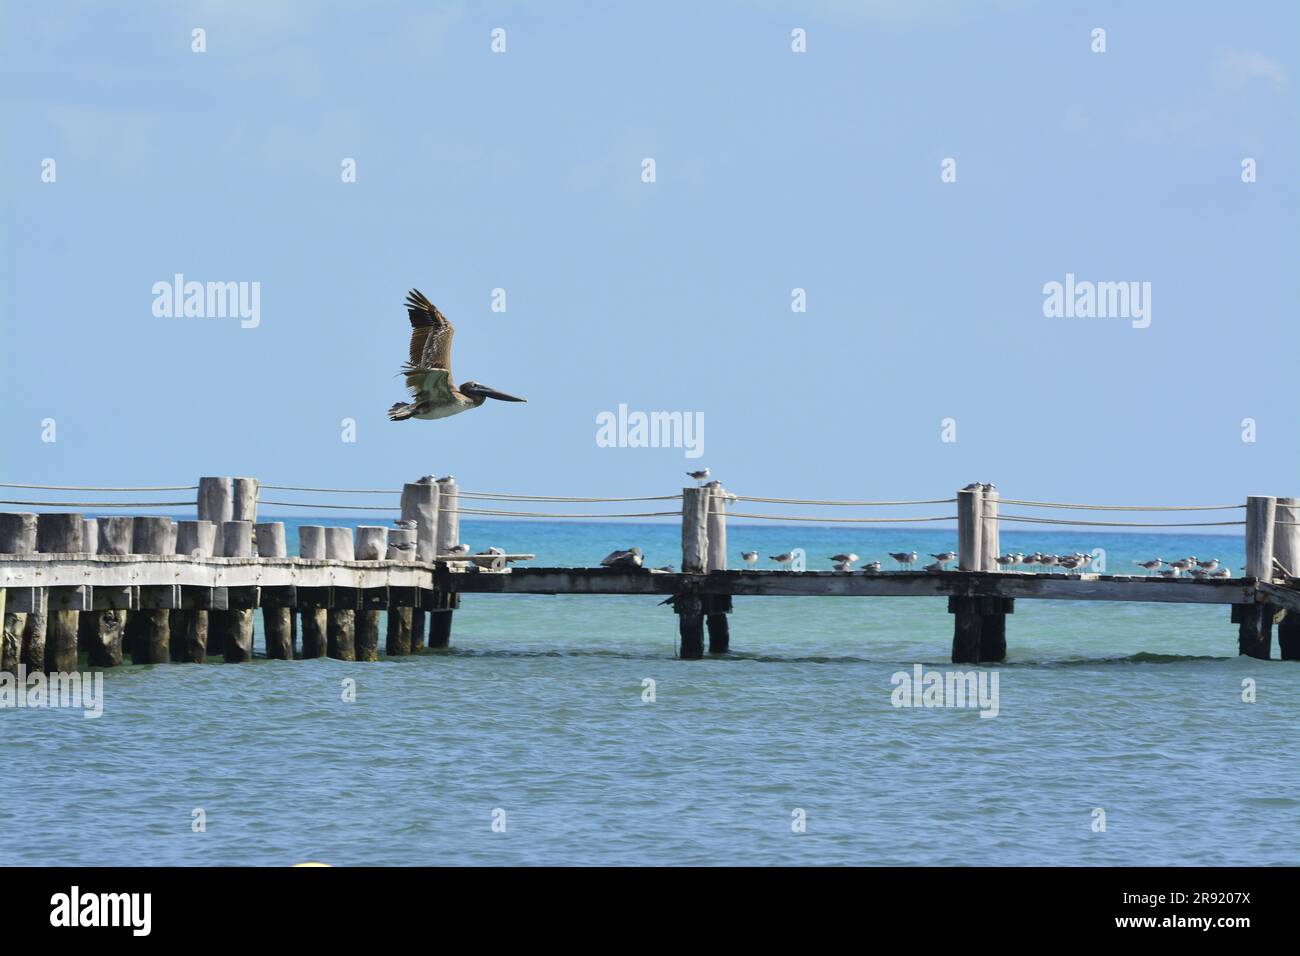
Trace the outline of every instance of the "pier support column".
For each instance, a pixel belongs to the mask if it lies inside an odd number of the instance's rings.
[[[295,591],[293,587],[263,588],[261,606],[267,659],[293,660],[295,655],[296,632],[294,611]],[[255,524],[255,532],[259,557],[270,557],[283,558],[287,556],[286,534],[283,522],[269,522]]]
[[[1276,609],[1267,604],[1233,604],[1232,609],[1232,622],[1239,624],[1239,655],[1264,660],[1271,658],[1272,628],[1273,616]]]
[[[459,497],[457,483],[452,475],[438,479],[436,484],[438,491],[438,517],[436,539],[436,550],[438,555],[448,555],[452,547],[459,546]],[[453,592],[436,592],[428,624],[428,648],[447,648],[450,643],[454,610],[460,607],[460,595]],[[463,565],[448,565],[449,569],[459,573],[463,572]]]
[[[984,614],[983,599],[978,597],[951,595],[949,599],[949,613],[954,615],[954,633],[951,656],[952,663],[978,663],[980,659]]]
[[[1280,660],[1300,660],[1300,612],[1287,610],[1283,618],[1277,625],[1277,633],[1279,654]]]
[[[386,588],[361,591],[361,599],[356,616],[356,630],[355,649],[357,661],[379,661],[379,635],[381,607],[388,607],[388,593]],[[388,528],[384,526],[362,526],[356,528],[355,551],[355,561],[377,561],[385,559],[388,553]]]
[[[1275,505],[1273,555],[1275,560],[1289,578],[1300,576],[1300,498],[1290,497],[1277,497]],[[1279,655],[1282,660],[1300,660],[1300,613],[1288,610],[1277,624],[1277,635]]]
[[[429,614],[428,645],[430,649],[445,648],[450,645],[452,631],[453,613],[460,603],[460,596],[457,592],[432,591],[433,605]]]
[[[230,588],[228,592],[229,605],[227,610],[211,612],[211,629],[217,633],[213,635],[220,641],[225,662],[236,663],[251,661],[253,654],[253,622],[256,588]],[[253,544],[253,522],[241,519],[225,522],[222,529],[223,556],[235,558],[247,558],[252,556]]]
[[[24,635],[30,611],[42,611],[41,604],[44,597],[40,589],[28,589],[26,594],[30,607],[24,606],[24,610],[18,611],[18,602],[11,597],[6,611],[0,616],[3,620],[3,637],[0,646],[0,669],[15,675],[22,657]],[[31,554],[36,550],[37,516],[33,513],[0,513],[0,554]]]
[[[390,599],[386,616],[385,656],[405,656],[410,654],[412,649],[412,625],[414,608],[411,604],[418,604],[418,588],[389,588]],[[385,556],[388,561],[413,561],[418,559],[418,529],[395,528],[388,532],[388,548]]]
[[[357,589],[336,587],[333,590],[333,602],[328,614],[327,641],[327,654],[331,658],[353,662],[356,658],[355,638],[356,613],[359,597]],[[326,555],[329,560],[355,561],[355,547],[353,530],[348,527],[327,527],[325,531]]]
[[[979,600],[983,603],[979,649],[979,662],[1003,662],[1006,657],[1006,616],[1014,612],[1014,598],[984,597]]]
[[[56,607],[52,601],[48,610],[47,627],[43,662],[30,662],[28,668],[35,667],[51,672],[74,672],[78,665],[77,641],[78,637],[79,611]],[[83,551],[82,537],[84,529],[84,520],[82,514],[60,514],[48,513],[37,516],[37,550],[46,553],[77,553]],[[64,598],[72,596],[65,593]]]
[[[297,599],[300,612],[302,659],[312,659],[326,656],[327,644],[329,588],[298,588]],[[305,525],[299,527],[300,558],[322,560],[326,559],[325,527]]]
[[[209,612],[206,608],[185,607],[171,611],[171,658],[176,662],[204,663],[207,654],[209,635]],[[216,538],[216,524],[207,520],[183,520],[177,522],[175,551],[178,556],[191,559],[197,559],[213,556]],[[214,589],[208,589],[207,593],[209,597]]]
[[[713,654],[725,654],[729,652],[729,621],[728,616],[732,609],[732,597],[728,595],[708,595],[703,597],[708,636],[708,653]]]
[[[703,600],[699,595],[689,594],[677,594],[673,606],[679,620],[680,645],[679,656],[681,660],[700,660],[704,655],[704,623]]]

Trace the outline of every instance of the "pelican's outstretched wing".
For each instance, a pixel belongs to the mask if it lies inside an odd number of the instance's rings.
[[[411,289],[405,303],[412,328],[409,355],[409,366],[428,369],[441,369],[451,373],[451,352],[454,328],[447,318],[418,289]]]
[[[406,384],[413,396],[415,403],[431,403],[436,406],[443,407],[453,404],[454,400],[451,391],[450,373],[446,369],[421,366],[409,363],[403,366]]]

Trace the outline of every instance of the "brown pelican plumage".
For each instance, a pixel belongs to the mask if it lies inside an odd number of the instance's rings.
[[[412,328],[408,361],[402,368],[406,384],[413,397],[413,401],[393,403],[387,414],[391,420],[444,418],[481,405],[489,398],[513,402],[527,401],[471,381],[465,381],[457,388],[451,377],[451,352],[454,328],[447,318],[417,289],[411,289],[405,303]]]

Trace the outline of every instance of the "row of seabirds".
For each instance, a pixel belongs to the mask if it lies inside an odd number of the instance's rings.
[[[996,557],[1000,570],[1050,572],[1057,568],[1066,573],[1086,573],[1090,568],[1095,556],[1081,552],[1064,555],[1050,554],[1036,551],[1030,554],[1012,552]],[[1132,562],[1149,573],[1171,578],[1185,574],[1198,579],[1231,577],[1231,569],[1221,566],[1217,558],[1200,561],[1195,555],[1170,561],[1157,557],[1147,561]],[[461,543],[449,548],[449,554],[462,556],[481,568],[498,567],[518,560],[496,546],[470,555],[470,544]],[[856,553],[844,552],[827,557],[836,572],[851,572],[882,573],[882,561],[874,560],[864,563],[860,569],[855,567],[861,559]],[[612,552],[599,563],[604,567],[644,567],[644,555],[639,546]],[[957,559],[957,552],[930,553],[933,562],[925,565],[923,571],[937,573],[948,570],[947,566]],[[889,556],[900,570],[913,570],[919,558],[918,551],[890,552]],[[768,556],[769,560],[788,570],[796,559],[796,553],[792,551]],[[747,567],[752,568],[759,562],[759,551],[741,551],[741,557]],[[703,484],[709,477],[709,468],[686,473]],[[414,520],[398,520],[393,522],[400,529],[413,530],[418,526]],[[403,542],[392,545],[398,549],[414,549],[414,543]],[[673,565],[664,565],[653,570],[673,572]],[[420,482],[433,482],[432,475],[421,477]],[[719,486],[720,482],[714,481],[707,486]]]
[[[1056,569],[1066,573],[1086,573],[1091,566],[1095,556],[1079,552],[1067,555],[1045,554],[1037,551],[1027,555],[1019,552],[1002,555],[996,559],[1002,571],[1020,570],[1049,573]],[[1232,577],[1230,568],[1221,566],[1217,558],[1201,561],[1193,555],[1185,558],[1169,561],[1159,558],[1133,563],[1150,573],[1172,578],[1186,574],[1196,579]],[[851,572],[858,570],[868,573],[882,573],[882,561],[873,560],[856,567],[861,558],[856,553],[845,552],[827,557],[836,572]],[[603,567],[643,567],[645,557],[639,547],[613,551],[600,562]],[[937,573],[949,570],[948,565],[958,558],[954,551],[929,555],[934,561],[924,566],[923,571]],[[918,551],[892,552],[888,555],[897,565],[899,570],[913,570],[918,560]],[[767,556],[769,560],[788,570],[798,555],[794,552]],[[741,557],[747,567],[753,568],[760,559],[759,551],[741,551]],[[673,571],[672,564],[654,570]]]

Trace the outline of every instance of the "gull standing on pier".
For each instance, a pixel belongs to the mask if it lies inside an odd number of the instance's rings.
[[[406,384],[412,395],[412,401],[394,403],[387,412],[390,420],[399,421],[410,419],[440,419],[480,406],[489,398],[512,402],[521,402],[525,400],[471,381],[464,382],[458,387],[454,385],[451,376],[451,353],[454,328],[442,313],[417,289],[412,289],[407,295],[406,306],[412,329],[409,350],[409,360],[402,368]]]
[[[695,471],[685,473],[693,479],[698,481],[703,486],[704,481],[709,478],[710,472],[709,468],[705,467],[705,468]]]
[[[1145,569],[1149,575],[1161,567],[1164,563],[1161,556],[1151,560],[1142,562],[1133,562],[1138,566]]]
[[[862,570],[868,573],[881,573],[881,562],[878,560],[874,560],[863,565]]]
[[[827,559],[839,564],[843,564],[848,566],[845,570],[851,570],[853,565],[860,559],[856,553],[849,552],[838,554]]]
[[[930,554],[940,566],[941,571],[944,565],[956,559],[958,555],[952,551],[948,551],[941,554]]]
[[[759,556],[759,552],[755,551],[742,551],[741,554],[742,559],[749,568],[753,568],[757,563]]]
[[[787,570],[789,570],[795,556],[793,552],[788,552],[773,556],[769,556],[769,560],[776,562]]]
[[[917,560],[918,554],[915,550],[910,552],[891,552],[890,557],[899,564],[901,568],[910,569]]]

